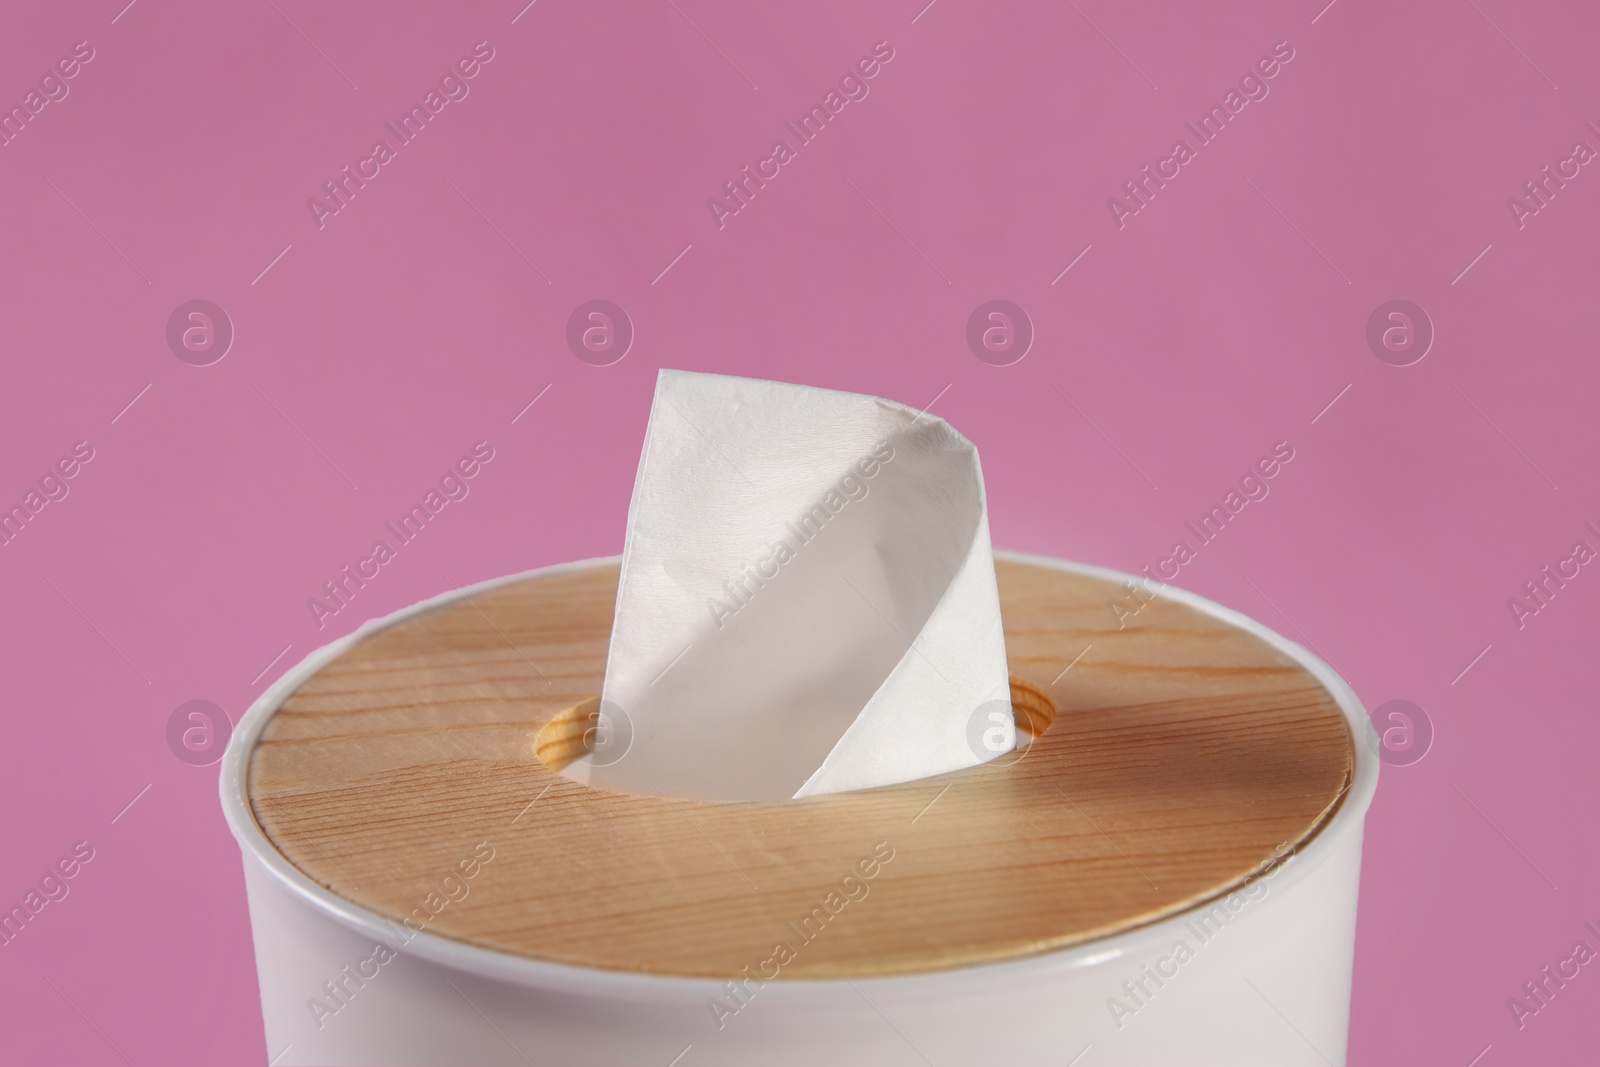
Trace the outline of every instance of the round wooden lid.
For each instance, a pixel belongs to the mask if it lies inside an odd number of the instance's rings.
[[[410,928],[533,959],[616,971],[722,979],[769,962],[783,944],[782,979],[886,976],[1016,958],[1128,930],[1233,891],[1268,862],[1312,838],[1336,812],[1354,772],[1353,739],[1334,696],[1301,664],[1243,629],[1184,604],[1158,598],[1117,630],[1106,603],[1128,595],[1109,579],[1027,562],[996,560],[1015,704],[1046,729],[1022,758],[875,790],[786,802],[718,803],[596,791],[554,772],[542,759],[601,687],[619,570],[614,562],[533,575],[407,618],[364,638],[310,676],[265,723],[248,763],[248,795],[259,826],[293,866],[334,893]]]

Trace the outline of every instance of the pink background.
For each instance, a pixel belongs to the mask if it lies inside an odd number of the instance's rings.
[[[1600,1039],[1600,967],[1588,967],[1519,1032],[1505,1002],[1600,920],[1595,715],[1600,579],[1586,568],[1519,630],[1506,601],[1600,521],[1594,402],[1600,181],[1587,166],[1520,230],[1506,202],[1600,122],[1599,16],[1585,5],[1547,2],[1116,4],[884,0],[751,6],[719,0],[433,4],[72,0],[8,8],[0,41],[0,103],[19,102],[55,60],[86,39],[96,55],[1,153],[0,504],[17,504],[57,458],[86,438],[96,456],[0,555],[4,713],[0,743],[0,900],[9,908],[79,839],[97,855],[0,955],[5,1060],[91,1064],[262,1063],[264,1047],[239,857],[217,807],[217,767],[181,763],[167,747],[167,717],[185,700],[215,700],[235,721],[272,678],[321,643],[450,585],[618,550],[655,372],[663,366],[776,378],[930,404],[982,449],[996,545],[1134,570],[1157,559],[1274,441],[1289,440],[1296,459],[1176,580],[1316,647],[1372,707],[1403,697],[1425,708],[1437,736],[1422,762],[1386,768],[1368,826],[1351,1032],[1351,1063],[1574,1064]],[[480,438],[497,452],[471,489],[319,632],[305,603]],[[719,231],[705,203],[881,39],[896,51],[869,89]],[[454,102],[319,231],[305,204],[480,39],[496,54]],[[1281,40],[1295,59],[1122,230],[1107,203]],[[627,357],[603,369],[578,360],[564,341],[568,314],[593,297],[620,303],[638,331]],[[1017,302],[1038,332],[1024,360],[1001,368],[979,361],[964,340],[968,315],[991,297]],[[1425,359],[1404,368],[1380,362],[1364,339],[1368,315],[1396,297],[1424,307],[1438,334]],[[237,330],[225,359],[201,368],[178,360],[164,339],[169,314],[195,297],[217,302]]]

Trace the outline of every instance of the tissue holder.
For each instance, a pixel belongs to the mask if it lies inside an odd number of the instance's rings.
[[[1351,689],[1313,655],[1242,616],[1170,587],[1121,631],[1104,610],[1126,577],[1109,571],[1000,553],[996,565],[1019,724],[1041,734],[1026,751],[963,771],[885,788],[785,802],[713,803],[591,790],[551,769],[583,748],[588,701],[598,692],[617,576],[613,560],[550,568],[448,594],[375,623],[311,656],[267,691],[238,726],[222,767],[223,808],[243,851],[269,1054],[278,1063],[812,1064],[821,1062],[1062,1064],[1092,1047],[1085,1064],[1293,1063],[1315,1054],[1343,1063],[1363,817],[1376,785],[1377,757],[1353,738],[1366,719]]]

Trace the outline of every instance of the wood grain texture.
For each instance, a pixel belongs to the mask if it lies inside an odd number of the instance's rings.
[[[266,725],[249,764],[249,791],[257,821],[286,857],[313,880],[374,912],[442,936],[543,960],[621,971],[721,978],[761,969],[780,941],[793,951],[780,979],[852,977],[918,972],[1023,956],[1127,930],[1238,888],[1262,863],[1315,835],[1341,802],[1353,768],[1352,738],[1331,694],[1301,666],[1244,631],[1179,604],[1157,600],[1117,631],[1105,603],[1123,592],[1107,581],[1015,561],[996,562],[1011,674],[1054,700],[1057,717],[1022,759],[875,790],[782,803],[713,803],[597,791],[552,772],[533,751],[542,726],[600,691],[617,581],[614,563],[526,579],[407,620],[365,639],[303,683]],[[894,855],[863,880],[858,864],[875,850]]]

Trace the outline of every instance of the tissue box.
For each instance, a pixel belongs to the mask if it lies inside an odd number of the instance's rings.
[[[615,559],[544,569],[453,592],[374,623],[311,656],[261,696],[231,738],[221,782],[224,811],[243,851],[268,1045],[273,1064],[820,1064],[1265,1064],[1344,1061],[1363,818],[1376,785],[1377,757],[1355,739],[1366,719],[1353,691],[1314,655],[1238,614],[1169,586],[1119,630],[1106,610],[1129,576],[1084,566],[998,553],[996,565],[1017,725],[1038,736],[1027,748],[973,768],[882,788],[785,801],[721,803],[591,789],[557,770],[591,744],[618,579]]]

